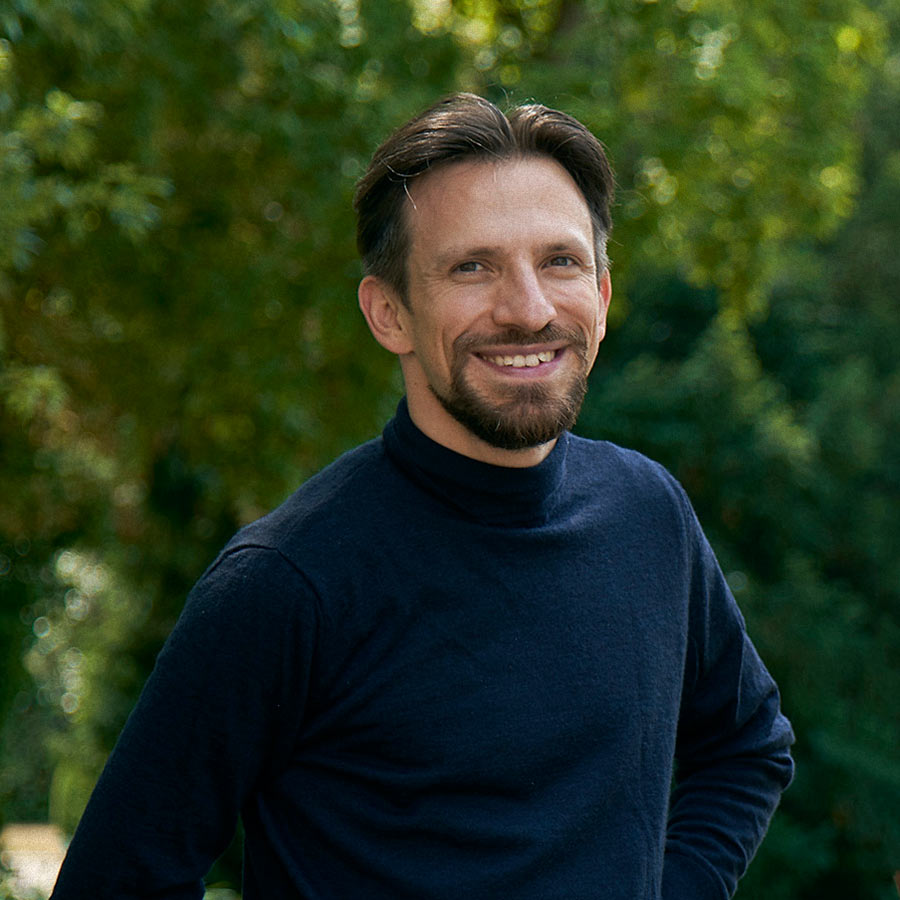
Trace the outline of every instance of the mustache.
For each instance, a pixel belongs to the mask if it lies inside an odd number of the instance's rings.
[[[455,350],[463,352],[495,346],[522,346],[563,341],[577,351],[586,352],[587,338],[581,330],[562,326],[554,323],[550,323],[538,331],[534,332],[513,327],[488,335],[482,335],[471,333],[464,333],[455,340],[453,345]]]

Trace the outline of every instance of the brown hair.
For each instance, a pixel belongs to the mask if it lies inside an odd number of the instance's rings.
[[[443,99],[399,128],[377,149],[368,168],[357,185],[353,204],[357,214],[357,245],[367,274],[379,276],[406,300],[406,261],[408,246],[404,212],[409,180],[442,163],[470,159],[507,159],[523,156],[546,156],[556,160],[568,171],[583,195],[591,214],[599,274],[607,266],[606,243],[611,227],[610,207],[614,189],[613,174],[602,145],[584,125],[565,113],[535,103],[516,107],[506,115],[492,103],[474,94],[459,93]]]

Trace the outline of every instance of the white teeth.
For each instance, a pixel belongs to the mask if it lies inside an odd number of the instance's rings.
[[[498,366],[519,368],[526,367],[535,367],[542,363],[549,362],[554,359],[557,351],[549,350],[535,354],[507,356],[499,356],[487,357],[491,362]]]

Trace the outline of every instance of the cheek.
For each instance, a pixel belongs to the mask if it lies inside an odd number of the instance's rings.
[[[438,321],[428,318],[422,318],[417,322],[416,335],[416,355],[420,358],[420,362],[435,372],[450,370],[455,354],[453,341],[459,334],[453,331],[445,321]]]
[[[604,325],[603,307],[600,298],[595,295],[591,295],[581,299],[578,305],[578,318],[582,325],[586,330],[591,338],[602,332]]]
[[[600,343],[604,340],[606,324],[602,306],[597,301],[584,308],[582,322],[585,330],[588,343],[587,352],[589,363],[592,365],[598,352]]]

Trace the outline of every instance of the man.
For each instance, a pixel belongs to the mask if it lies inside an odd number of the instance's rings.
[[[202,874],[228,843],[240,814],[245,826],[244,900],[402,900],[511,897],[517,900],[720,900],[731,896],[791,775],[791,728],[780,712],[777,690],[746,636],[744,624],[683,491],[662,468],[634,452],[570,435],[604,331],[611,290],[605,251],[613,180],[600,144],[578,121],[538,105],[516,109],[508,117],[479,97],[458,94],[401,127],[379,150],[358,187],[359,243],[367,274],[359,287],[359,304],[377,341],[400,358],[407,396],[382,436],[339,458],[273,513],[238,533],[196,586],[93,795],[61,873],[54,898],[200,898]]]

